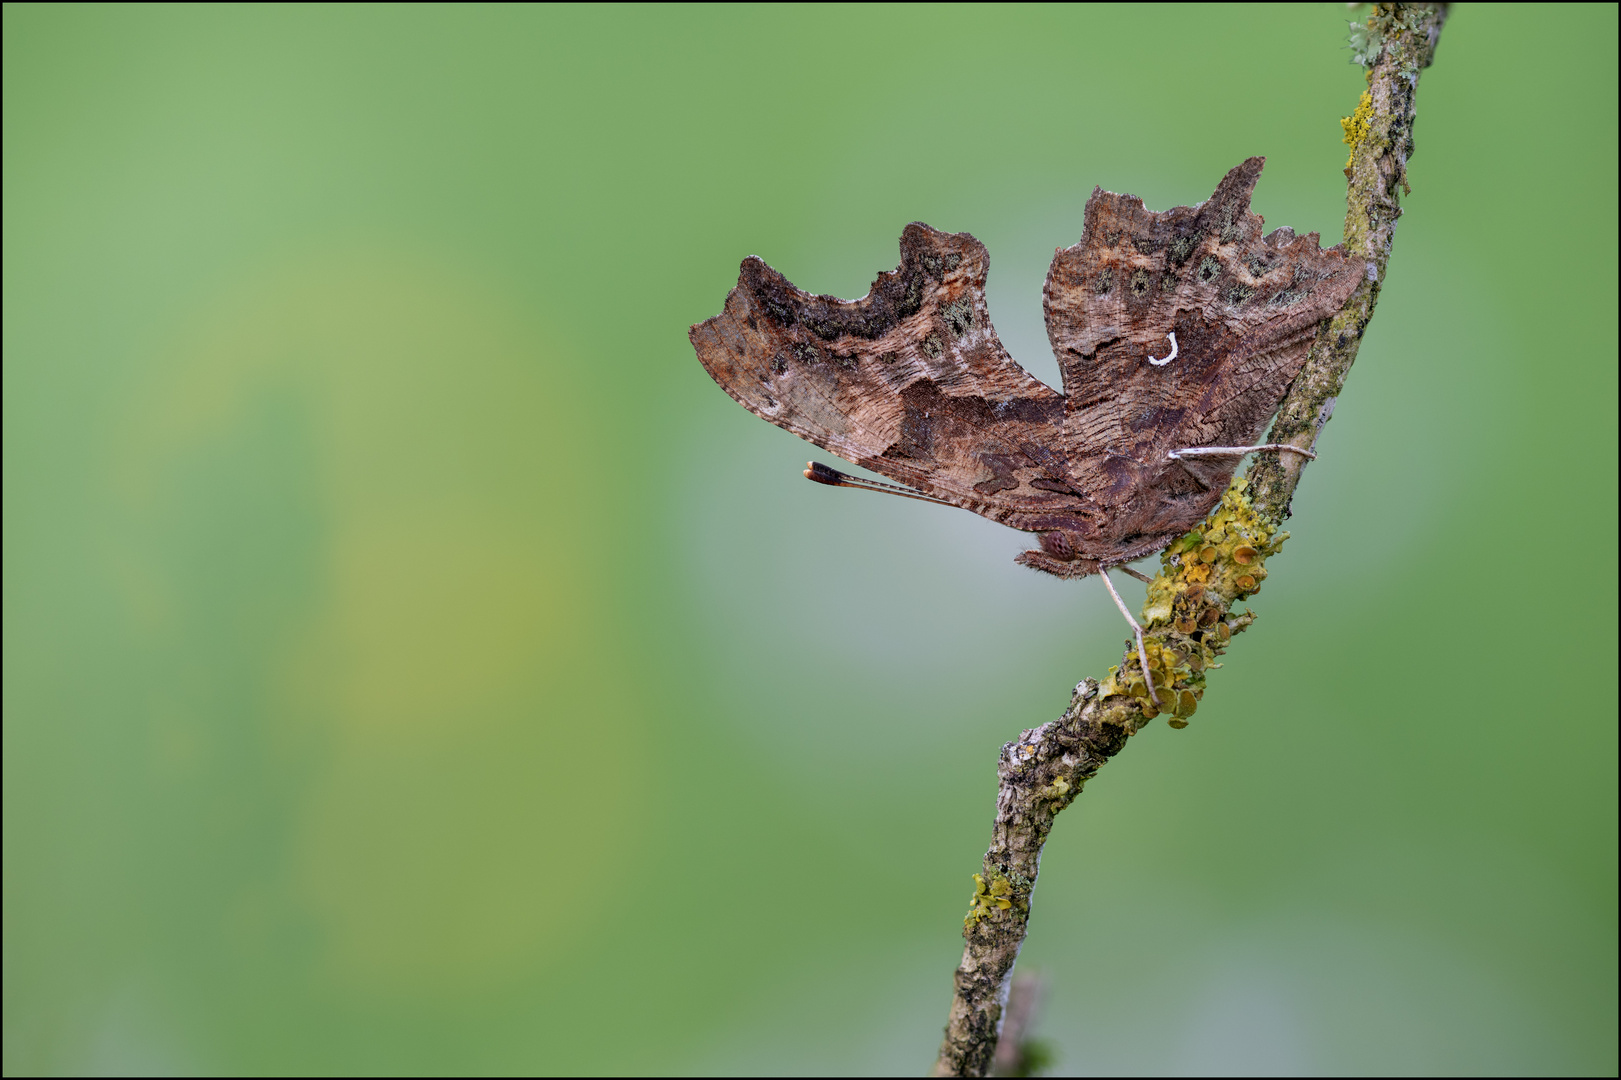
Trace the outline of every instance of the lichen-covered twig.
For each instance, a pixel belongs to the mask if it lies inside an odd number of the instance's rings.
[[[955,991],[934,1075],[985,1076],[993,1061],[1015,961],[1026,932],[1040,853],[1056,816],[1130,736],[1162,711],[1171,727],[1184,727],[1204,693],[1206,669],[1255,615],[1232,613],[1232,604],[1256,594],[1267,574],[1265,563],[1289,535],[1280,531],[1308,457],[1267,453],[1256,460],[1245,477],[1235,480],[1211,518],[1166,550],[1143,609],[1144,647],[1133,645],[1105,679],[1080,682],[1064,714],[1003,747],[998,765],[999,785],[993,832],[964,925],[966,947],[955,977]],[[1367,276],[1341,310],[1320,331],[1312,352],[1281,406],[1267,442],[1311,449],[1331,414],[1379,295],[1407,180],[1418,80],[1431,62],[1446,14],[1446,6],[1378,4],[1353,29],[1354,58],[1367,67],[1367,89],[1344,128],[1350,151],[1344,249],[1366,264]]]

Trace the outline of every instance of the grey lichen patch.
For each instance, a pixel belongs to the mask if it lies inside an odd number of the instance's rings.
[[[923,298],[923,284],[922,275],[912,274],[905,277],[900,292],[894,299],[895,315],[900,318],[908,318],[921,309]]]
[[[1433,5],[1405,3],[1377,3],[1371,5],[1365,20],[1350,22],[1348,46],[1351,52],[1351,63],[1371,69],[1381,58],[1388,42],[1399,45],[1416,37],[1427,37],[1429,24],[1434,17]],[[1427,65],[1413,63],[1410,68],[1404,64],[1401,70],[1405,74]]]
[[[1146,269],[1139,268],[1132,275],[1129,286],[1133,295],[1140,297],[1148,293],[1150,282],[1150,276]]]
[[[1098,275],[1094,282],[1093,288],[1095,293],[1099,295],[1106,295],[1112,290],[1114,283],[1114,273],[1112,267],[1105,267]]]
[[[1370,66],[1383,50],[1383,36],[1379,29],[1364,22],[1349,22],[1349,48],[1351,52],[1350,63],[1366,68]]]
[[[953,336],[960,337],[973,325],[974,317],[972,303],[965,298],[943,306],[941,310],[942,317]]]
[[[1228,303],[1236,306],[1248,301],[1254,294],[1254,289],[1239,282],[1233,282],[1225,291],[1223,298]]]
[[[923,254],[918,261],[927,275],[937,281],[942,280],[945,274],[955,269],[961,262],[961,255],[954,252],[940,255],[931,252]]]
[[[1186,262],[1203,238],[1203,234],[1197,231],[1175,237],[1171,242],[1168,249],[1170,264],[1179,266]]]
[[[1208,284],[1221,274],[1221,264],[1215,256],[1207,256],[1201,261],[1198,271],[1199,280]]]
[[[925,337],[921,343],[922,351],[931,359],[938,359],[943,353],[943,344],[937,335],[931,333]]]
[[[1291,305],[1307,297],[1310,293],[1310,275],[1304,275],[1297,269],[1287,284],[1270,298],[1269,303],[1279,306]]]
[[[807,364],[816,363],[822,359],[820,351],[814,346],[807,342],[797,342],[790,346],[790,351],[794,359]]]
[[[800,321],[820,338],[826,341],[834,341],[843,334],[846,329],[837,322],[824,317],[812,312],[801,312]]]

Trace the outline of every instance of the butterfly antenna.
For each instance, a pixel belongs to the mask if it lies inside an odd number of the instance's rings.
[[[1317,456],[1313,451],[1285,443],[1272,443],[1252,446],[1236,447],[1208,447],[1186,448],[1168,452],[1168,459],[1177,460],[1189,457],[1237,457],[1260,451],[1287,451],[1296,453],[1314,461]]]
[[[1142,628],[1133,617],[1109,578],[1107,569],[1102,569],[1099,574],[1119,610],[1133,630],[1143,677],[1149,694],[1157,708],[1163,709],[1154,687],[1148,662]]]
[[[832,468],[819,462],[810,461],[802,474],[808,479],[829,486],[852,488],[899,496],[947,506],[955,505],[945,500],[924,494],[908,487],[859,478]]]

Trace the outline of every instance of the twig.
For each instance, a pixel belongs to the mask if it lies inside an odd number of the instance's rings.
[[[1045,981],[1040,976],[1021,970],[1012,979],[1001,1036],[993,1057],[991,1075],[1001,1077],[1026,1077],[1036,1075],[1047,1062],[1048,1051],[1045,1043],[1032,1037],[1031,1032],[1045,993]]]
[[[1014,964],[1025,936],[1039,856],[1056,816],[1127,739],[1163,709],[1173,726],[1184,726],[1204,691],[1204,671],[1254,616],[1229,614],[1232,603],[1256,593],[1266,575],[1264,563],[1288,535],[1279,531],[1308,458],[1299,454],[1267,454],[1256,460],[1205,524],[1166,551],[1143,612],[1147,649],[1132,649],[1103,682],[1087,679],[1078,685],[1064,714],[1003,747],[998,764],[999,786],[993,831],[964,928],[966,947],[955,977],[955,991],[934,1076],[985,1076],[997,1047]],[[1367,276],[1339,313],[1320,330],[1311,354],[1280,408],[1267,442],[1314,446],[1348,374],[1379,295],[1405,190],[1419,73],[1430,65],[1446,14],[1446,6],[1377,4],[1357,34],[1358,55],[1368,67],[1368,88],[1353,115],[1344,121],[1350,152],[1344,247],[1367,266]]]

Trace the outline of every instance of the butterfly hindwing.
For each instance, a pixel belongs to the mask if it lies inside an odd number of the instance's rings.
[[[915,222],[902,233],[900,267],[880,275],[866,298],[852,302],[804,293],[759,259],[747,259],[720,315],[692,328],[690,336],[700,359],[717,383],[754,413],[846,459],[921,491],[1021,528],[1083,502],[1066,477],[1064,460],[1057,450],[1065,417],[1064,397],[1014,364],[995,334],[983,296],[988,260],[984,247],[970,235],[942,233]]]

